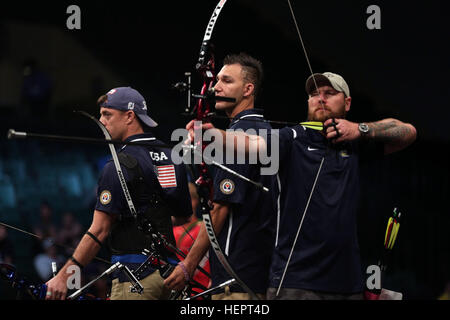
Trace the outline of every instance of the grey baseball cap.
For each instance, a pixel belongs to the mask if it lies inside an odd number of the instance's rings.
[[[103,107],[115,109],[123,111],[132,110],[136,115],[143,123],[149,127],[156,127],[158,124],[152,119],[148,116],[147,111],[147,107],[146,102],[143,96],[136,90],[130,87],[119,87],[110,90],[107,94],[107,100],[99,106]]]
[[[350,97],[350,93],[349,88],[346,82],[343,77],[337,74],[329,72],[322,73],[316,73],[312,75],[307,79],[305,87],[307,93],[309,94],[316,89],[314,78],[316,82],[318,87],[325,84],[331,86],[336,90],[345,93],[346,97]]]

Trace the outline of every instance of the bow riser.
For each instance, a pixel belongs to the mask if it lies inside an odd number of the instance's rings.
[[[200,206],[201,212],[211,246],[220,262],[224,268],[242,288],[249,294],[252,299],[259,299],[246,284],[239,279],[226,258],[221,249],[214,230],[210,213],[211,208],[210,203],[213,193],[213,181],[208,172],[206,164],[202,158],[202,162],[199,166],[199,177],[196,182],[198,188],[198,192],[200,200]],[[204,82],[200,94],[206,97],[208,90],[212,89],[215,79],[215,62],[213,54],[210,51],[210,41],[214,27],[217,21],[218,17],[227,0],[221,0],[216,6],[210,19],[207,26],[200,50],[200,54],[196,68],[203,78]],[[209,121],[209,116],[211,112],[211,107],[209,101],[200,98],[195,108],[194,113],[197,121]],[[202,152],[206,147],[206,142],[202,140],[201,145]],[[202,130],[194,127],[194,130]],[[197,146],[200,147],[200,141]]]

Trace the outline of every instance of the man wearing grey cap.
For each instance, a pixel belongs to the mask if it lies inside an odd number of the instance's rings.
[[[415,141],[417,133],[413,125],[391,118],[373,122],[358,123],[345,120],[352,102],[349,87],[342,76],[329,72],[312,74],[306,81],[306,91],[308,95],[308,120],[323,123],[323,130],[321,124],[306,123],[271,131],[272,137],[277,137],[279,142],[279,190],[275,248],[272,258],[267,295],[268,299],[363,299],[364,282],[358,244],[356,218],[358,206],[359,182],[359,166],[362,161],[380,161],[383,155],[402,150]],[[267,148],[265,140],[261,137],[240,132],[226,132],[213,128],[211,124],[204,124],[203,129],[219,130],[222,135],[224,145],[229,141],[236,141],[234,146],[243,145],[247,146],[247,152],[263,152]]]
[[[306,80],[306,91],[308,95],[308,120],[323,122],[324,129],[320,131],[300,125],[279,130],[280,144],[280,153],[281,211],[277,234],[279,234],[272,261],[268,299],[363,299],[364,284],[358,244],[356,220],[359,188],[359,166],[362,161],[379,161],[383,155],[404,149],[416,139],[416,129],[411,125],[392,118],[368,123],[356,123],[345,119],[352,102],[349,87],[343,77],[335,73],[327,72],[313,74]]]
[[[69,267],[76,265],[81,268],[93,259],[107,238],[111,255],[111,264],[119,262],[134,271],[147,260],[147,256],[142,253],[144,249],[151,249],[152,236],[141,231],[142,221],[149,221],[155,231],[164,235],[168,241],[174,244],[171,219],[172,215],[176,224],[182,224],[192,213],[191,201],[188,190],[186,171],[184,165],[174,165],[171,159],[171,150],[161,146],[162,142],[154,137],[150,129],[157,126],[156,122],[148,116],[146,101],[140,93],[131,87],[119,87],[113,89],[98,99],[97,103],[100,108],[100,121],[106,128],[114,140],[121,140],[125,142],[149,142],[148,146],[125,144],[118,152],[118,157],[137,215],[136,219],[132,214],[130,206],[125,197],[114,163],[110,160],[104,167],[98,182],[97,197],[92,224],[80,242],[70,259],[55,277],[49,281],[46,299],[65,299],[67,291],[67,280],[72,273],[67,271]],[[149,300],[168,299],[170,292],[163,284],[163,280],[159,272],[150,265],[136,276],[144,288],[142,295],[130,289],[131,283],[125,273],[117,272],[112,274],[111,300]],[[168,262],[176,263],[176,258],[168,252]]]

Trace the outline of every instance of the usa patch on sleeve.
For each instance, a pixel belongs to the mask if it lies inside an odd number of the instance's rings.
[[[174,165],[165,165],[161,166],[156,166],[156,172],[158,180],[161,186],[161,187],[166,188],[176,187],[177,185],[175,170],[175,169]]]

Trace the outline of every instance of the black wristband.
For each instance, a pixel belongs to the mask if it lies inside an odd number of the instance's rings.
[[[69,258],[81,269],[85,267],[80,263],[72,256]]]
[[[101,241],[94,235],[90,232],[88,231],[87,230],[86,235],[90,236],[93,240],[99,244],[101,248],[102,244]]]

